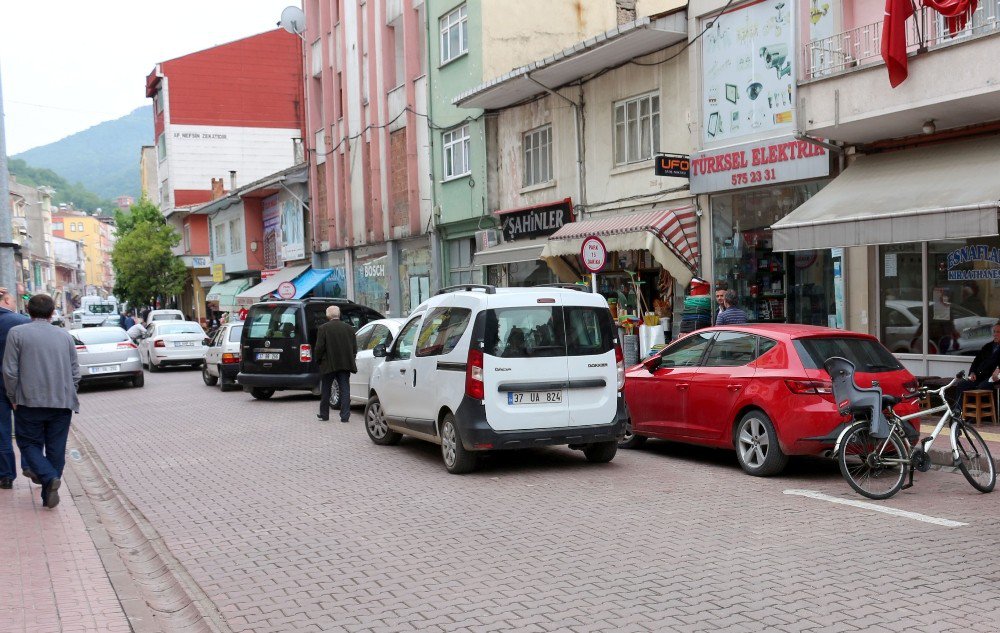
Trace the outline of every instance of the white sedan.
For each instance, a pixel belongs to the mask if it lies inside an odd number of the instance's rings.
[[[374,367],[384,359],[373,357],[373,349],[379,345],[389,346],[396,336],[406,320],[402,318],[390,318],[371,321],[357,332],[358,352],[356,356],[357,373],[350,376],[351,403],[355,405],[363,405],[368,402],[370,378]],[[331,403],[338,402],[333,406],[339,406],[339,395],[335,394],[331,396]],[[333,389],[336,391],[336,382]]]
[[[203,364],[207,349],[206,343],[207,335],[198,323],[185,321],[158,321],[149,325],[146,335],[141,338],[139,344],[140,358],[144,366],[148,366],[150,372],[155,372],[166,366],[186,365],[197,368]]]

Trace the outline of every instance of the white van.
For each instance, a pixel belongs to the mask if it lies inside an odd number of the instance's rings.
[[[583,450],[589,462],[612,461],[625,427],[624,362],[607,301],[600,295],[564,287],[501,288],[485,285],[466,285],[447,288],[421,305],[400,331],[389,348],[375,347],[374,354],[385,359],[372,373],[365,415],[366,430],[374,444],[396,445],[404,434],[440,444],[445,465],[451,474],[473,471],[480,451],[560,444]]]
[[[117,300],[114,296],[109,296],[105,298],[97,295],[88,295],[81,298],[81,304],[79,310],[74,311],[73,316],[73,321],[74,325],[79,324],[80,327],[97,327],[102,325],[107,318],[117,315],[119,311],[119,306]]]

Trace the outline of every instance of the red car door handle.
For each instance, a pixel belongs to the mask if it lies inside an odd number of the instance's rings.
[[[681,384],[677,384],[677,389],[680,390],[686,390],[689,388],[689,384],[685,383],[679,383]]]
[[[731,384],[726,387],[731,391],[737,391],[741,389],[743,385],[737,384]]]

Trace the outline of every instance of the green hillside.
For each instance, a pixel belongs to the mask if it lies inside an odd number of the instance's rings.
[[[50,169],[30,167],[23,159],[11,159],[9,165],[10,174],[16,177],[17,182],[34,187],[48,186],[54,190],[53,199],[54,204],[65,203],[72,203],[75,208],[92,212],[98,208],[109,210],[116,208],[110,199],[104,199],[90,191],[80,183],[71,184],[65,179]]]
[[[142,145],[153,145],[153,118],[151,106],[144,106],[121,118],[105,122],[52,143],[14,155],[11,159],[22,159],[29,167],[49,169],[63,179],[63,186],[69,183],[80,183],[81,190],[93,192],[98,200],[112,200],[123,194],[139,199],[141,189],[139,163]],[[89,201],[82,208],[108,205]],[[60,192],[60,187],[54,184],[48,184]]]

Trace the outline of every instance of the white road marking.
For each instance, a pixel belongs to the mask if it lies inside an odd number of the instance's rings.
[[[875,503],[836,497],[810,490],[796,489],[784,490],[784,494],[800,496],[876,511],[891,515],[925,522],[946,527],[959,527],[969,525],[966,523],[950,520],[884,506]]]

